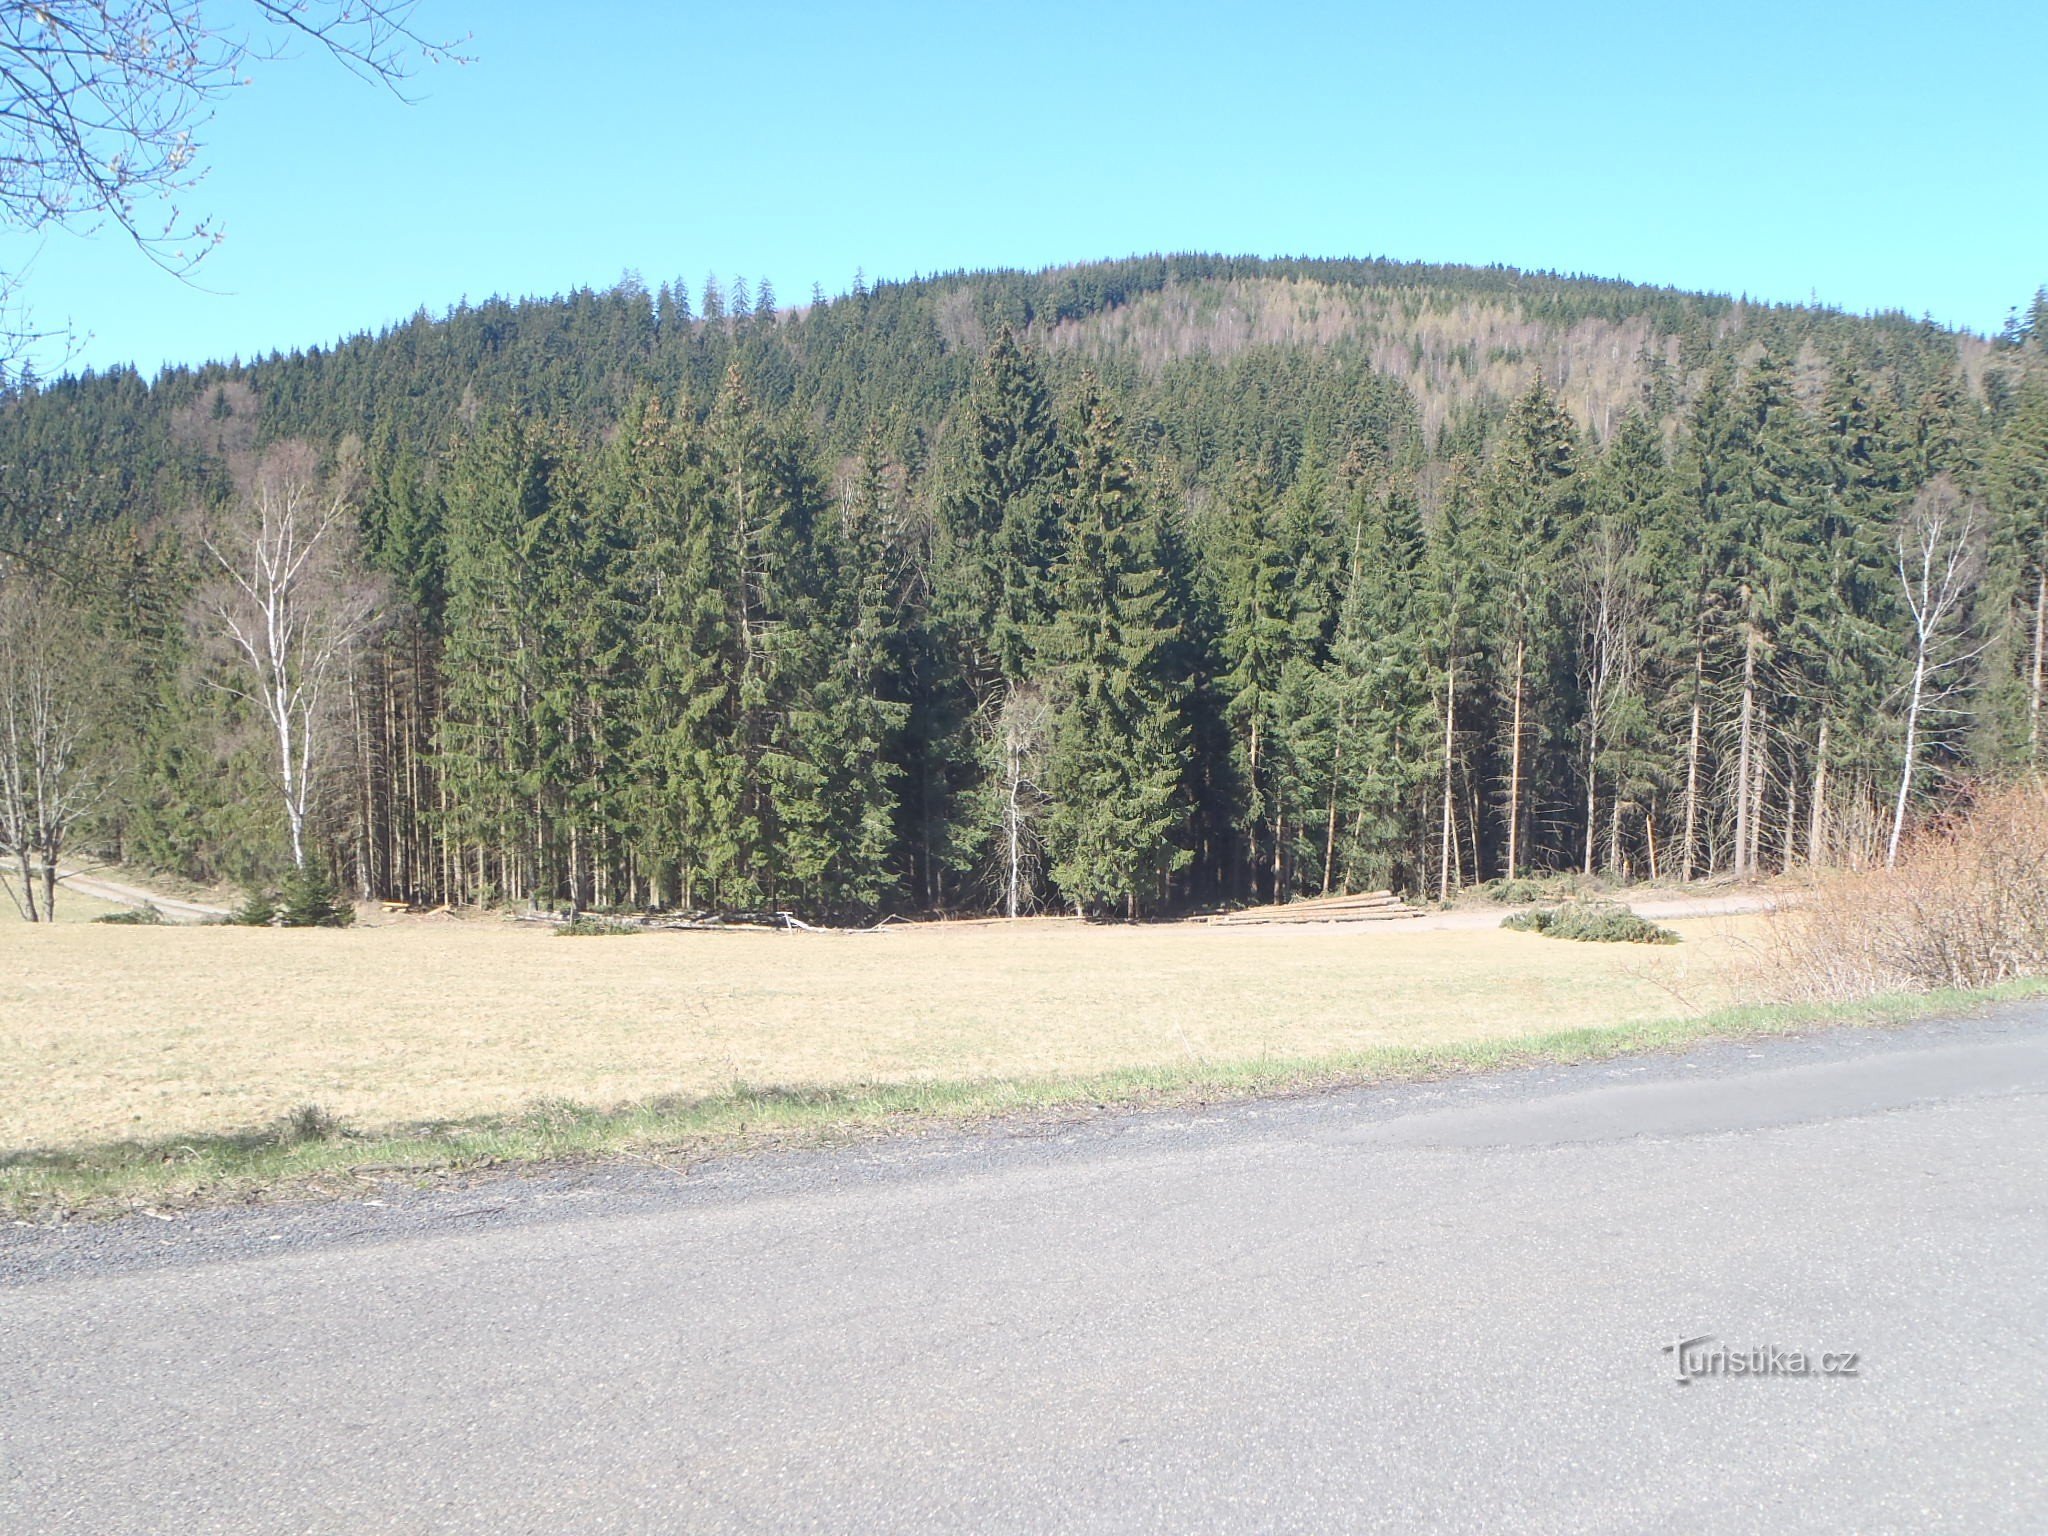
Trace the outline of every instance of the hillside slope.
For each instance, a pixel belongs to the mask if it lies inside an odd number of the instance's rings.
[[[1062,907],[1127,914],[1392,886],[1415,896],[1538,871],[1681,878],[1867,859],[1978,774],[2044,764],[2048,638],[2048,311],[1996,342],[1919,322],[1493,268],[1181,256],[885,283],[798,309],[664,284],[468,306],[300,354],[19,389],[0,404],[0,551],[90,664],[112,793],[83,832],[119,855],[208,878],[273,879],[287,848],[261,689],[235,691],[210,549],[247,537],[265,487],[347,507],[324,577],[296,596],[316,618],[338,592],[374,606],[377,623],[337,651],[306,815],[316,854],[364,895],[821,913]],[[1938,624],[1916,633],[1908,546],[1962,577]]]
[[[887,284],[798,309],[731,314],[720,294],[626,283],[547,299],[489,300],[300,352],[172,369],[150,382],[122,369],[15,390],[0,412],[0,448],[16,471],[0,495],[0,526],[20,531],[59,514],[75,524],[225,491],[220,461],[267,441],[301,436],[328,447],[353,433],[393,451],[433,454],[480,411],[504,407],[596,430],[616,421],[641,387],[708,404],[732,360],[762,404],[796,411],[837,451],[850,453],[873,418],[903,437],[935,435],[996,328],[1008,324],[1044,352],[1056,379],[1094,368],[1204,466],[1219,453],[1285,444],[1318,393],[1352,396],[1397,381],[1407,397],[1340,414],[1339,436],[1420,430],[1433,448],[1445,428],[1476,418],[1480,436],[1531,377],[1542,377],[1583,425],[1603,435],[1640,402],[1667,419],[1690,401],[1702,371],[1720,356],[1771,346],[1796,354],[1810,387],[1829,358],[1890,378],[1908,401],[1949,370],[1980,392],[1991,347],[1985,340],[1900,316],[1859,317],[1802,306],[1768,306],[1607,280],[1428,264],[1170,256],[1025,272],[961,273]],[[1233,415],[1225,447],[1203,446],[1202,416]]]

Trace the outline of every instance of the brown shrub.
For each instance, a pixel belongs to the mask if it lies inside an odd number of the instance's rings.
[[[2048,788],[2039,782],[1990,790],[1927,826],[1903,848],[1897,868],[1834,875],[1818,882],[1810,902],[1782,915],[1773,930],[1775,942],[1769,963],[1778,992],[1794,998],[1853,998],[1888,992],[1980,987],[2048,973]]]

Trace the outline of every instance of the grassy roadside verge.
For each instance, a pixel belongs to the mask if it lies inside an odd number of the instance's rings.
[[[740,1086],[719,1096],[655,1100],[606,1109],[543,1101],[515,1114],[362,1133],[316,1123],[170,1141],[128,1142],[50,1152],[0,1153],[0,1217],[30,1221],[66,1215],[111,1215],[148,1206],[233,1203],[268,1196],[320,1196],[489,1169],[614,1158],[659,1159],[673,1164],[773,1146],[810,1145],[888,1133],[957,1128],[1009,1115],[1165,1107],[1337,1087],[1422,1081],[1467,1072],[1598,1061],[1715,1040],[1788,1034],[1831,1024],[1899,1024],[2048,995],[2048,978],[1979,990],[1899,994],[1846,1003],[1742,1006],[1692,1017],[1422,1048],[1391,1047],[1324,1057],[1221,1060],[1086,1075],[864,1084],[822,1090]]]

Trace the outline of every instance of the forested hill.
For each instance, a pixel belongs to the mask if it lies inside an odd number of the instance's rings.
[[[299,844],[256,701],[195,683],[233,680],[207,595],[223,573],[190,528],[236,528],[289,476],[346,501],[349,535],[326,587],[368,596],[298,778],[309,856],[371,894],[853,912],[1061,906],[1127,912],[1390,883],[1418,894],[1543,867],[1688,876],[1870,857],[1969,774],[2037,763],[2048,618],[2048,305],[1993,341],[1918,322],[1492,268],[1187,256],[883,283],[793,309],[735,280],[462,307],[325,349],[140,377],[123,371],[16,389],[0,408],[0,540],[11,574],[96,636],[109,793],[78,834],[187,872],[260,879]],[[1933,571],[1960,591],[1930,615]]]
[[[1056,388],[1091,368],[1159,448],[1196,475],[1242,458],[1288,476],[1304,454],[1337,458],[1361,437],[1440,457],[1481,444],[1529,377],[1543,376],[1582,425],[1604,432],[1639,403],[1664,418],[1684,405],[1710,359],[1762,345],[1809,362],[1820,356],[1893,378],[1909,400],[1950,376],[1981,389],[1988,344],[1902,315],[1865,318],[1800,306],[1769,306],[1618,281],[1391,261],[1268,260],[1194,255],[1144,258],[1045,271],[966,273],[878,285],[791,309],[740,281],[621,285],[549,299],[488,300],[304,352],[167,370],[152,383],[124,369],[15,390],[0,425],[9,471],[0,516],[15,531],[56,513],[76,522],[163,508],[196,494],[224,494],[220,450],[297,438],[325,446],[355,435],[381,454],[436,455],[478,414],[506,410],[596,433],[614,426],[642,388],[706,411],[734,361],[756,403],[801,421],[816,447],[849,455],[878,421],[895,453],[913,462],[944,425],[995,330],[1008,325],[1038,349]]]

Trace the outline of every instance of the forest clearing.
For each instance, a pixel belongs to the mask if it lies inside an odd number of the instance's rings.
[[[2048,93],[2005,89],[2048,50],[2048,5],[1610,7],[1561,19],[1517,6],[927,8],[466,5],[460,0],[0,0],[0,644],[0,1532],[926,1533],[1679,1530],[1712,1536],[2048,1526],[2048,571]]]
[[[1424,1047],[1670,1018],[1733,1003],[1762,916],[1680,920],[1685,942],[1669,948],[1568,944],[1502,931],[1416,931],[1403,923],[1219,928],[1196,925],[1100,926],[1064,919],[900,926],[867,933],[660,933],[565,942],[541,927],[491,920],[414,920],[343,930],[9,925],[0,991],[0,1079],[17,1086],[0,1106],[0,1146],[11,1152],[260,1130],[310,1102],[359,1131],[522,1110],[543,1099],[602,1108],[657,1096],[897,1082],[1084,1075],[1126,1068],[1338,1055],[1384,1046]]]

